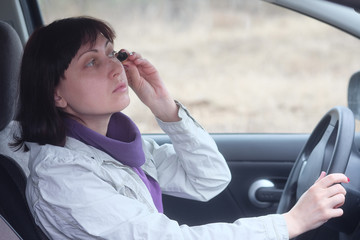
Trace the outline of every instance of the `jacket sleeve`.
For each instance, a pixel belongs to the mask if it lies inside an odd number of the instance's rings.
[[[180,225],[175,221],[169,219],[164,214],[149,210],[145,204],[122,193],[128,191],[124,189],[118,189],[109,182],[100,177],[104,169],[99,167],[97,163],[83,157],[68,155],[63,152],[58,152],[39,154],[36,159],[42,159],[40,163],[35,165],[31,172],[28,182],[27,191],[27,197],[30,208],[37,222],[52,239],[98,239],[117,240],[121,239],[172,240],[198,240],[202,239],[213,240],[223,239],[254,240],[260,239],[269,240],[288,240],[285,219],[280,215],[270,215],[265,217],[244,219],[231,223],[217,223],[192,227],[185,225]]]
[[[157,179],[164,194],[185,198],[206,201],[215,196],[225,189],[231,179],[230,171],[224,158],[220,152],[211,136],[192,118],[184,107],[178,103],[179,107],[179,116],[182,121],[168,123],[157,120],[159,125],[166,134],[170,137],[172,144],[157,145],[153,140],[149,139],[144,142],[146,156],[155,162],[157,170]]]

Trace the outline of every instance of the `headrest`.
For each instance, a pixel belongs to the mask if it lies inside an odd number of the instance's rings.
[[[16,31],[8,24],[6,22],[0,21],[0,89],[0,131],[3,130],[14,117],[17,107],[19,74],[21,62],[23,47],[20,39]]]

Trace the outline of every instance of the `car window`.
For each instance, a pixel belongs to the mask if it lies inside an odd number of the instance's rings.
[[[117,49],[125,48],[131,51],[139,52],[156,66],[174,98],[182,102],[202,126],[213,133],[310,133],[322,116],[332,107],[338,105],[347,105],[347,92],[348,82],[352,74],[360,70],[360,44],[358,39],[318,21],[291,11],[261,1],[247,0],[238,1],[226,0],[219,1],[215,0],[164,0],[148,1],[136,0],[108,1],[86,0],[38,0],[45,24],[57,19],[71,16],[88,15],[106,20],[113,26],[117,33],[115,45]],[[124,112],[130,116],[144,133],[160,132],[152,114],[132,95],[132,103]]]

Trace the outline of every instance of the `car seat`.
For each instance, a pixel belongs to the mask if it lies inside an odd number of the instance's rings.
[[[11,142],[11,139],[2,139],[0,142],[1,146],[0,151],[0,213],[23,239],[48,239],[38,226],[36,225],[28,206],[25,195],[26,182],[27,178],[22,168],[14,158],[17,154],[9,156],[5,151],[1,150],[6,148],[6,143]],[[4,132],[14,118],[17,107],[18,83],[19,72],[21,61],[22,52],[23,48],[19,37],[15,30],[7,23],[0,21],[0,51],[1,55],[0,62],[0,133]],[[2,134],[3,138],[9,135]]]

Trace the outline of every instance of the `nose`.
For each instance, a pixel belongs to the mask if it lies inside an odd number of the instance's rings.
[[[119,62],[116,58],[112,58],[110,59],[108,64],[109,68],[109,77],[112,79],[118,78],[124,71],[124,68],[120,61]]]

